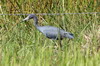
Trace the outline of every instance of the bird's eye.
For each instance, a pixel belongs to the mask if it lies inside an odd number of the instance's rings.
[[[34,17],[32,16],[28,17],[31,19]]]

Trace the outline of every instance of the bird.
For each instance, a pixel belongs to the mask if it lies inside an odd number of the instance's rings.
[[[64,37],[65,38],[73,39],[74,37],[74,35],[72,33],[68,32],[65,31],[65,30],[52,26],[42,26],[38,25],[38,19],[36,15],[34,14],[30,14],[24,19],[23,20],[23,21],[27,21],[27,20],[31,19],[35,20],[33,22],[34,25],[37,29],[38,30],[44,35],[48,38],[54,40],[60,40],[60,46],[63,46],[61,45],[61,41]]]

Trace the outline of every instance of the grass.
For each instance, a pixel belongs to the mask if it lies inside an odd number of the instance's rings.
[[[54,45],[58,43],[55,39],[55,41],[53,41],[47,38],[35,28],[32,22],[32,20],[29,21],[24,23],[21,20],[27,16],[19,15],[21,16],[11,15],[0,15],[0,59],[0,66],[100,66],[100,50],[99,52],[100,44],[100,14],[96,13],[94,14],[77,14],[57,15],[38,15],[39,23],[41,26],[45,25],[49,25],[58,27],[70,32],[71,32],[74,34],[75,38],[68,43],[68,39],[66,39],[62,40],[63,48],[62,46],[62,51],[58,49],[54,49]],[[53,0],[55,1],[51,0],[47,1],[46,0],[42,1],[34,0],[24,0],[17,1],[11,0],[5,1],[7,0],[1,0],[0,5],[0,14],[11,14],[30,13],[72,13],[91,12],[100,12],[99,9],[100,9],[99,1],[91,0],[90,1],[84,0],[78,0],[74,1],[70,0]]]

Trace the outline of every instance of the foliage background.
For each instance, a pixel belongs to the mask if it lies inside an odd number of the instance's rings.
[[[91,66],[100,66],[100,51],[99,53],[100,43],[100,1],[98,0],[1,0],[0,3],[0,14],[20,14],[39,13],[81,13],[86,12],[84,13],[91,12],[99,12],[99,13],[87,14],[77,14],[57,15],[37,15],[39,20],[39,24],[42,26],[45,25],[49,25],[58,27],[70,32],[71,32],[74,34],[75,38],[69,42],[68,43],[68,39],[64,39],[62,42],[63,45],[62,50],[58,49],[54,46],[56,44],[58,44],[58,41],[53,41],[49,39],[44,36],[38,31],[36,29],[32,23],[32,20],[28,21],[29,22],[22,23],[22,19],[26,17],[25,15],[0,15],[0,66]]]

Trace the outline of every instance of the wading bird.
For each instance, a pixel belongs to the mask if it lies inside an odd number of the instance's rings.
[[[23,20],[23,21],[30,20],[28,19],[33,19],[34,20],[33,24],[34,22],[35,27],[47,37],[47,38],[52,39],[59,40],[60,42],[60,46],[63,46],[61,45],[61,41],[64,37],[65,38],[73,39],[74,37],[72,33],[64,31],[64,30],[56,27],[50,26],[39,26],[38,23],[38,19],[36,15],[34,14],[30,14],[24,19]]]

